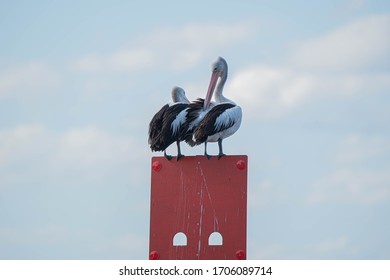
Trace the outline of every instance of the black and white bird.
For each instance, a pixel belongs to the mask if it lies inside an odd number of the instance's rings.
[[[228,74],[228,66],[226,61],[220,56],[212,66],[212,74],[208,90],[203,105],[203,111],[205,114],[197,124],[193,130],[192,139],[195,145],[205,144],[204,154],[208,160],[211,156],[207,154],[207,142],[218,142],[219,150],[218,159],[225,155],[223,152],[222,144],[222,140],[234,134],[240,128],[242,117],[242,110],[235,102],[223,96],[223,90]],[[214,94],[215,102],[211,102],[211,99]]]
[[[172,156],[171,155],[167,155],[166,150],[172,143],[176,142],[177,146],[177,154],[176,159],[179,160],[182,156],[180,146],[180,141],[183,141],[182,134],[182,126],[186,123],[187,115],[187,111],[190,101],[186,98],[184,89],[175,86],[172,90],[172,98],[173,102],[165,105],[154,115],[149,125],[149,135],[148,142],[152,151],[164,151],[164,156],[167,160],[171,160]]]
[[[185,124],[183,125],[182,130],[182,137],[185,141],[186,143],[192,147],[198,145],[193,139],[193,133],[195,129],[207,113],[215,104],[215,102],[212,102],[208,108],[204,109],[204,105],[205,99],[199,98],[198,99],[190,103],[187,110],[188,114],[187,115],[187,120]]]

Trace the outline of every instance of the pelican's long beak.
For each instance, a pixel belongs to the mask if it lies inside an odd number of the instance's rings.
[[[215,87],[218,79],[218,73],[216,72],[212,72],[212,73],[208,89],[204,103],[204,105],[203,109],[205,110],[208,108],[211,101],[212,96],[214,92]]]

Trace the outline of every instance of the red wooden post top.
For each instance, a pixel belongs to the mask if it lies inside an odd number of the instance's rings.
[[[225,156],[218,160],[216,156],[208,160],[203,156],[185,156],[178,161],[174,158],[169,161],[162,157],[153,157],[151,164],[151,191],[149,259],[246,259],[246,227],[247,205],[247,155]]]

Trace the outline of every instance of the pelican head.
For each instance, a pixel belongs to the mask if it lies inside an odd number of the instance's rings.
[[[224,83],[226,81],[227,77],[228,67],[227,63],[225,59],[221,57],[218,57],[217,61],[215,61],[212,65],[212,72],[210,81],[209,85],[204,104],[204,109],[205,111],[208,107],[211,101],[212,96],[215,90],[216,85],[219,77]]]
[[[173,102],[177,102],[190,103],[190,102],[185,95],[185,90],[180,87],[175,86],[175,87],[172,88],[172,90],[171,94]]]

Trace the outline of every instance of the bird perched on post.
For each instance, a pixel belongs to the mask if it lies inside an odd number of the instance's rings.
[[[241,107],[231,100],[223,96],[223,90],[228,74],[228,66],[226,60],[220,57],[213,64],[211,77],[206,97],[203,103],[202,111],[204,115],[194,128],[192,135],[192,141],[194,145],[205,144],[204,154],[209,160],[210,156],[207,152],[207,142],[218,142],[219,150],[218,159],[225,155],[223,152],[222,144],[222,140],[234,134],[240,128],[242,117],[242,112]],[[211,102],[211,99],[214,94],[215,102]]]
[[[179,160],[182,156],[179,142],[184,140],[181,136],[182,127],[185,123],[187,118],[187,111],[190,101],[186,98],[184,89],[178,87],[174,87],[171,94],[173,103],[165,104],[154,116],[149,125],[149,135],[148,142],[152,151],[164,151],[164,156],[167,160],[171,160],[172,156],[171,155],[167,155],[166,150],[172,143],[176,142],[177,146],[177,154],[176,159]]]

